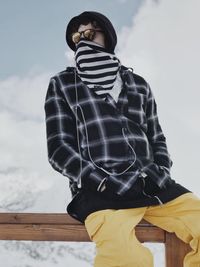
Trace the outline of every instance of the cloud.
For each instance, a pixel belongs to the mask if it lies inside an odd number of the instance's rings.
[[[44,92],[47,86],[47,82],[49,77],[50,77],[51,73],[43,73],[35,75],[34,73],[27,73],[26,77],[12,76],[7,78],[7,79],[0,81],[0,112],[7,112],[18,120],[30,120],[34,121],[41,120],[42,115],[41,111],[41,107],[43,103],[44,99]]]
[[[65,50],[65,54],[64,54],[66,58],[66,60],[69,66],[74,66],[75,67],[74,53],[75,52],[69,49],[68,48],[66,52]]]
[[[44,111],[43,107],[45,92],[47,88],[49,74],[42,74],[37,76],[27,75],[24,79],[16,76],[9,77],[9,78],[0,82],[0,120],[3,127],[0,133],[0,144],[1,148],[0,155],[1,155],[0,170],[10,167],[26,166],[30,166],[32,159],[32,154],[34,150],[39,154],[40,150],[36,145],[40,143],[40,139],[44,134]]]
[[[1,187],[2,190],[1,195],[1,208],[9,207],[10,209],[14,209],[22,210],[28,208],[29,210],[46,208],[50,210],[65,210],[66,203],[62,202],[66,191],[62,191],[56,199],[50,206],[48,200],[48,194],[58,194],[54,191],[60,184],[60,188],[67,188],[66,179],[58,179],[62,176],[54,171],[48,162],[47,154],[46,133],[44,103],[49,80],[53,73],[45,73],[37,74],[31,71],[27,73],[26,77],[12,76],[4,80],[0,81],[0,122],[1,126],[0,137],[0,165]],[[47,198],[41,203],[34,202],[42,198],[45,193]],[[23,197],[29,194],[29,198]],[[68,197],[70,196],[69,192]]]
[[[169,149],[175,162],[172,169],[173,175],[179,181],[184,183],[195,191],[198,187],[198,173],[200,142],[200,128],[199,119],[200,113],[199,106],[200,92],[199,88],[200,80],[199,72],[200,66],[200,52],[199,54],[200,40],[199,27],[200,21],[199,12],[200,6],[200,2],[196,0],[189,1],[185,0],[173,1],[174,0],[153,1],[147,0],[141,7],[138,13],[133,19],[131,27],[125,27],[118,33],[118,44],[116,53],[124,65],[132,67],[136,73],[144,77],[150,84],[156,98],[161,125],[167,138]]]

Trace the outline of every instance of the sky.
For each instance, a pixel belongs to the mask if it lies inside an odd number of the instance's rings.
[[[199,153],[200,149],[200,126],[199,121],[200,111],[199,106],[200,92],[199,88],[200,80],[200,55],[199,51],[200,43],[199,16],[200,4],[199,0],[164,0],[154,1],[150,0],[138,1],[125,0],[97,1],[75,1],[69,5],[69,1],[14,1],[8,0],[0,2],[0,24],[1,44],[0,55],[1,59],[0,86],[0,199],[0,211],[47,212],[65,212],[65,208],[71,197],[68,185],[68,179],[53,169],[47,159],[47,151],[44,106],[44,100],[50,77],[60,71],[64,70],[72,61],[73,54],[67,46],[64,39],[67,22],[74,16],[85,10],[95,10],[103,13],[109,17],[117,31],[118,39],[116,54],[124,65],[132,67],[136,73],[144,77],[150,85],[156,100],[160,123],[166,138],[169,152],[173,161],[173,165],[171,170],[172,178],[195,193],[200,197]],[[4,267],[15,267],[9,263]],[[33,266],[41,266],[34,263]]]
[[[77,15],[84,11],[89,10],[99,11],[109,17],[118,32],[124,26],[131,26],[132,18],[143,4],[143,0],[115,0],[108,1],[104,0],[100,1],[95,0],[75,1],[73,5],[70,1],[62,0],[57,1],[39,0],[32,1],[22,0],[17,1],[5,0],[0,2],[0,20],[1,48],[0,52],[1,64],[1,69],[0,78],[5,78],[14,75],[26,76],[29,71],[40,73],[49,70],[58,71],[66,65],[66,59],[63,57],[64,51],[67,47],[65,40],[65,31],[67,24],[72,17]]]

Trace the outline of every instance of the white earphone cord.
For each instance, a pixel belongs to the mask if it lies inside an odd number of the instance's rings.
[[[136,155],[134,150],[130,144],[127,137],[124,133],[124,128],[122,128],[122,132],[125,139],[128,144],[132,150],[135,156],[135,158],[133,162],[123,171],[119,173],[113,173],[106,170],[102,167],[99,167],[93,160],[90,153],[89,147],[88,134],[87,130],[86,123],[83,111],[81,107],[78,103],[78,95],[77,90],[76,77],[76,73],[74,70],[75,77],[75,81],[76,99],[76,105],[75,110],[76,108],[76,125],[77,135],[78,147],[81,159],[82,159],[81,151],[80,147],[79,138],[79,133],[77,125],[78,125],[77,109],[79,107],[81,111],[82,117],[84,121],[84,126],[86,131],[87,143],[87,147],[89,156],[92,163],[98,168],[102,170],[106,173],[110,175],[114,175],[118,176],[124,173],[135,163],[136,159]],[[79,183],[77,184],[81,186],[81,182],[82,164],[82,160],[80,160],[80,170],[81,168],[80,177],[80,185]]]

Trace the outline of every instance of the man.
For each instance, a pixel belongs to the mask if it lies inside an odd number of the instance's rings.
[[[142,245],[135,236],[134,229],[142,218],[170,232],[175,232],[179,238],[190,244],[192,252],[187,254],[184,260],[184,267],[195,267],[200,266],[199,238],[200,234],[200,201],[198,197],[171,178],[170,169],[173,163],[167,148],[166,139],[162,131],[158,118],[156,102],[152,91],[145,79],[123,65],[114,52],[117,41],[116,33],[112,24],[108,18],[98,12],[86,11],[71,19],[67,26],[66,33],[66,42],[75,53],[75,59],[76,67],[69,67],[53,76],[50,80],[45,101],[48,159],[53,168],[69,178],[69,183],[72,196],[72,200],[67,207],[67,211],[71,216],[84,223],[90,237],[96,244],[97,252],[94,263],[95,267],[134,267],[153,267],[153,258],[150,250]]]

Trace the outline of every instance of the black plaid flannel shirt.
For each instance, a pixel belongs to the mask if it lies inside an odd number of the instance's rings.
[[[92,96],[91,100],[83,101],[84,108],[87,112],[84,114],[87,119],[86,124],[90,137],[89,146],[93,154],[94,160],[100,166],[114,170],[118,163],[121,162],[121,166],[118,170],[126,168],[134,159],[133,153],[128,146],[127,154],[120,159],[120,152],[124,146],[124,137],[121,135],[108,135],[109,131],[113,130],[114,122],[117,119],[124,130],[128,141],[134,149],[137,157],[135,165],[122,175],[116,176],[115,174],[109,175],[94,165],[88,156],[87,151],[88,146],[86,142],[85,134],[83,125],[78,127],[82,152],[81,158],[78,148],[77,133],[74,110],[75,102],[69,97],[68,92],[74,92],[75,88],[74,79],[74,67],[69,67],[50,78],[45,100],[46,131],[48,155],[48,160],[54,169],[63,175],[68,177],[72,196],[79,192],[78,183],[81,179],[81,186],[87,186],[100,191],[107,188],[111,189],[115,193],[122,195],[133,186],[138,177],[145,176],[150,177],[159,187],[164,187],[167,180],[171,179],[170,174],[170,169],[173,163],[167,148],[166,140],[159,122],[157,111],[157,105],[152,91],[145,79],[124,66],[122,66],[120,71],[123,84],[123,88],[116,103],[109,93],[105,99],[89,90],[88,98]],[[80,95],[83,88],[87,88],[77,76],[77,88]],[[93,124],[94,121],[103,122],[94,127]],[[105,112],[111,111],[111,116],[106,116]],[[99,137],[99,139],[92,140],[92,136]],[[80,161],[82,165],[82,170],[80,167]]]

